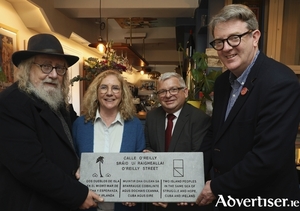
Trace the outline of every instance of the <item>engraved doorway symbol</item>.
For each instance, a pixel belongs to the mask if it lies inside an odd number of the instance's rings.
[[[173,177],[184,177],[184,160],[182,159],[174,159],[173,162]]]

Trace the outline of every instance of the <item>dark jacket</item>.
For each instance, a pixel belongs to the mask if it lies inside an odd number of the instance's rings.
[[[210,124],[210,117],[200,110],[187,103],[185,103],[177,120],[175,127],[173,131],[171,142],[169,148],[169,152],[194,152],[200,150],[200,146]],[[157,152],[165,152],[165,127],[166,113],[161,106],[147,113],[146,119],[145,126],[146,150],[147,149]]]
[[[169,152],[195,152],[200,150],[200,146],[210,124],[210,117],[200,110],[187,103],[185,103],[182,109],[178,118],[172,135],[171,142],[169,148]],[[157,152],[165,152],[165,127],[166,113],[161,106],[149,112],[148,113],[146,118],[145,127],[146,149]],[[167,207],[168,208],[156,207],[150,203],[147,204],[149,211],[196,211],[212,210],[210,206],[200,207],[196,205],[194,206],[179,206],[175,203],[169,203]]]
[[[292,70],[280,63],[267,57],[262,53],[260,53],[247,78],[244,88],[248,89],[247,93],[239,95],[226,120],[224,120],[228,101],[231,90],[229,79],[229,71],[227,71],[217,78],[215,85],[214,98],[214,106],[212,120],[212,125],[207,134],[201,147],[205,154],[205,164],[207,171],[212,167],[214,175],[211,184],[211,188],[216,197],[220,194],[243,198],[255,198],[259,197],[276,199],[277,198],[300,199],[299,187],[295,165],[295,141],[300,119],[300,89],[299,82]],[[286,210],[292,209],[291,207],[280,207]]]
[[[40,100],[19,90],[16,82],[0,94],[0,126],[1,130],[0,147],[0,198],[1,210],[18,211],[35,211],[46,210],[64,211],[74,209],[80,206],[84,201],[88,193],[88,188],[76,180],[75,173],[79,165],[77,156],[68,138],[58,117],[53,113],[49,107]],[[71,126],[71,119],[66,119],[70,128]],[[67,118],[68,112],[62,111],[63,115]]]

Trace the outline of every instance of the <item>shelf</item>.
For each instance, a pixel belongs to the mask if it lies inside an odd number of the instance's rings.
[[[112,47],[118,55],[123,55],[124,57],[128,56],[127,57],[131,65],[136,68],[137,67],[148,66],[149,64],[139,53],[128,44],[126,43],[113,43]]]

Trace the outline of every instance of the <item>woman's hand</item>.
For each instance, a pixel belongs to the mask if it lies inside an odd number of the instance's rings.
[[[161,202],[157,202],[155,203],[151,203],[155,206],[162,206],[160,207],[166,208],[168,205],[168,203]]]
[[[136,203],[132,202],[123,202],[122,204],[125,206],[131,207],[136,206]]]

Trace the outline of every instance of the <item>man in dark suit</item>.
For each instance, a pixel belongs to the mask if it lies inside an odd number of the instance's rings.
[[[148,112],[145,123],[146,150],[143,152],[194,152],[199,151],[200,146],[210,124],[210,117],[199,109],[192,106],[186,102],[186,100],[188,93],[184,80],[179,74],[172,72],[168,72],[163,74],[162,74],[158,80],[157,89],[157,96],[161,106]],[[197,210],[205,210],[195,206],[177,206],[176,203],[163,204],[154,203],[157,205],[167,205],[167,207],[163,208],[159,206],[156,207],[149,204],[149,210],[153,210],[157,211],[161,210],[170,211],[178,211],[182,210],[186,211]],[[171,139],[169,146],[166,146],[165,139],[165,132],[167,125],[167,120],[166,115],[171,114],[175,115],[175,119],[173,121],[173,129]]]
[[[5,90],[0,95],[0,126],[1,130],[0,147],[0,198],[1,210],[17,211],[22,210],[41,211],[65,211],[78,208],[86,209],[96,205],[96,201],[103,201],[100,197],[78,181],[76,175],[79,163],[74,148],[70,131],[72,119],[76,116],[69,108],[68,100],[69,82],[67,68],[78,61],[79,57],[64,54],[61,44],[57,38],[49,34],[39,34],[30,38],[28,44],[28,50],[15,52],[12,56],[12,61],[18,68],[18,81]]]
[[[213,178],[207,182],[197,200],[197,205],[205,205],[214,201],[219,210],[258,210],[262,209],[279,210],[299,210],[300,196],[295,163],[295,141],[300,119],[300,89],[299,82],[293,71],[284,65],[268,57],[258,50],[259,39],[261,35],[255,15],[249,8],[243,5],[232,4],[224,7],[211,21],[212,33],[215,39],[210,43],[217,51],[220,59],[228,69],[215,81],[214,100],[214,107],[212,117],[212,124],[200,148],[205,152],[205,166],[207,170],[213,172]]]

